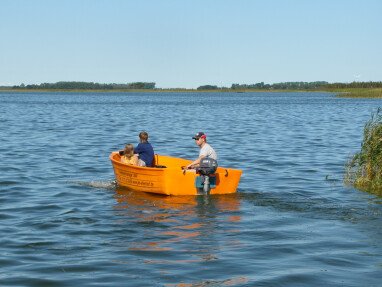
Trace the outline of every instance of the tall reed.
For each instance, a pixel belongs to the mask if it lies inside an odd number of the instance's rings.
[[[353,98],[382,98],[382,88],[353,88],[351,89],[340,89],[336,90],[338,94],[337,95],[338,97]]]
[[[376,112],[371,115],[371,119],[366,123],[364,127],[363,140],[360,152],[356,153],[348,162],[346,165],[346,170],[344,179],[345,183],[350,184],[359,189],[362,190],[379,195],[382,195],[382,109],[378,108]]]

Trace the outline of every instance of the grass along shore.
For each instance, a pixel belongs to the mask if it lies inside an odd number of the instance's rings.
[[[382,88],[348,88],[344,89],[332,89],[334,90],[329,89],[326,91],[336,93],[338,97],[349,98],[382,98]]]
[[[347,161],[344,179],[344,183],[352,185],[357,188],[381,196],[382,194],[382,109],[378,108],[376,112],[372,114],[371,118],[365,125],[363,134],[364,136],[360,151]]]

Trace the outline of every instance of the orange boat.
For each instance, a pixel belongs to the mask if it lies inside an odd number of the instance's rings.
[[[168,195],[197,195],[202,193],[203,189],[200,180],[200,175],[194,170],[183,170],[182,167],[187,165],[192,162],[191,160],[161,155],[155,155],[155,167],[142,167],[125,164],[121,162],[121,156],[118,151],[110,153],[110,159],[112,163],[116,180],[119,186],[127,187],[132,190]],[[221,167],[218,167],[216,171],[210,178],[210,194],[227,194],[236,192],[242,172],[241,170]]]

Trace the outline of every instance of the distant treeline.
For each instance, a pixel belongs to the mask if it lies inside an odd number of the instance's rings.
[[[13,86],[12,89],[36,89],[59,90],[112,90],[117,89],[115,90],[122,89],[155,89],[155,83],[147,82],[138,82],[123,84],[114,84],[116,83],[108,84],[103,84],[91,82],[66,82],[62,81],[55,83],[44,83],[37,85],[36,84],[30,85],[26,85],[22,84],[19,86]]]
[[[220,89],[243,90],[315,90],[323,87],[329,84],[328,82],[320,81],[318,82],[290,82],[270,84],[266,84],[262,82],[255,84],[232,84],[230,88],[219,88],[218,86],[208,85],[201,86],[196,89],[199,90],[216,90]]]
[[[295,90],[304,89],[302,90],[311,89],[317,89],[323,86],[328,84],[328,82],[322,81],[318,81],[314,82],[286,82],[270,84],[264,84],[264,82],[261,82],[256,84],[246,85],[236,84],[232,84],[231,89],[237,90],[238,89],[263,89],[268,90],[272,89],[281,90],[286,90],[290,89]]]
[[[224,90],[228,91],[233,90],[298,90],[327,90],[353,88],[382,88],[382,82],[363,82],[341,83],[329,83],[325,81],[317,81],[313,82],[285,82],[270,84],[265,84],[263,81],[255,84],[232,84],[231,87],[219,87],[215,85],[203,85],[198,87],[197,90]],[[135,89],[158,90],[162,90],[155,87],[157,83],[151,82],[137,82],[122,84],[110,83],[112,84],[103,84],[91,82],[74,82],[76,81],[69,82],[61,81],[56,83],[47,83],[27,85],[24,84],[12,86],[13,89],[46,90],[120,90]],[[193,90],[191,89],[184,89],[178,88],[178,90]],[[173,90],[171,89],[162,89],[165,90]],[[1,88],[8,88],[6,87],[0,87]]]
[[[230,88],[223,87],[219,87],[215,85],[207,85],[199,86],[196,90],[216,90],[220,89],[243,90],[249,90],[253,89],[260,90],[321,90],[330,89],[353,88],[382,88],[382,82],[363,82],[341,83],[329,83],[325,81],[316,81],[314,82],[285,82],[270,84],[266,84],[262,82],[254,84],[232,84]]]
[[[197,88],[197,90],[215,90],[220,89],[243,90],[250,90],[252,89],[259,90],[305,90],[318,89],[329,84],[328,82],[322,81],[318,81],[314,82],[286,82],[270,84],[266,84],[262,82],[254,84],[232,84],[230,88],[226,88],[224,87],[220,88],[215,85],[204,85]]]
[[[333,83],[326,85],[326,87],[331,88],[337,89],[356,88],[382,88],[382,83],[381,81],[377,82],[373,82],[369,81],[371,82],[361,82],[343,83]]]

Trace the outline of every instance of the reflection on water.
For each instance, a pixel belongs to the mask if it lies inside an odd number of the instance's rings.
[[[155,269],[166,269],[166,276],[175,276],[183,270],[190,272],[198,270],[201,264],[209,262],[217,262],[221,259],[219,254],[224,250],[229,250],[241,245],[240,240],[230,238],[241,231],[239,225],[241,220],[240,203],[240,198],[239,194],[219,195],[184,196],[166,196],[130,191],[121,187],[116,187],[114,196],[117,203],[114,207],[119,224],[139,225],[139,235],[135,234],[133,239],[128,242],[128,252],[138,256],[144,256],[143,263]],[[194,283],[179,283],[169,284],[165,286],[211,286],[211,284],[221,284],[219,286],[235,286],[248,280],[244,277],[233,277],[229,276],[222,280],[207,280]]]
[[[114,207],[119,217],[124,216],[130,221],[134,221],[151,230],[150,238],[158,238],[154,241],[143,238],[137,242],[133,242],[129,250],[142,251],[168,251],[180,246],[179,243],[191,240],[199,242],[207,241],[211,241],[211,235],[217,227],[217,223],[213,219],[219,217],[218,221],[223,221],[234,223],[240,221],[240,215],[233,215],[240,207],[240,200],[238,194],[223,195],[183,196],[165,196],[139,192],[130,191],[121,187],[117,187],[115,197],[118,204]],[[209,244],[206,244],[203,256],[198,259],[199,261],[214,260],[213,249],[208,249]],[[181,262],[186,262],[182,258]],[[152,263],[154,261],[146,261]]]
[[[168,216],[175,212],[179,215],[196,216],[203,217],[223,211],[238,211],[240,206],[240,195],[236,193],[235,194],[221,195],[180,196],[165,196],[148,193],[131,191],[123,187],[116,187],[115,190],[116,193],[115,198],[118,203],[116,207],[120,210],[144,210],[148,213],[156,213],[156,211],[165,211],[166,216]]]

